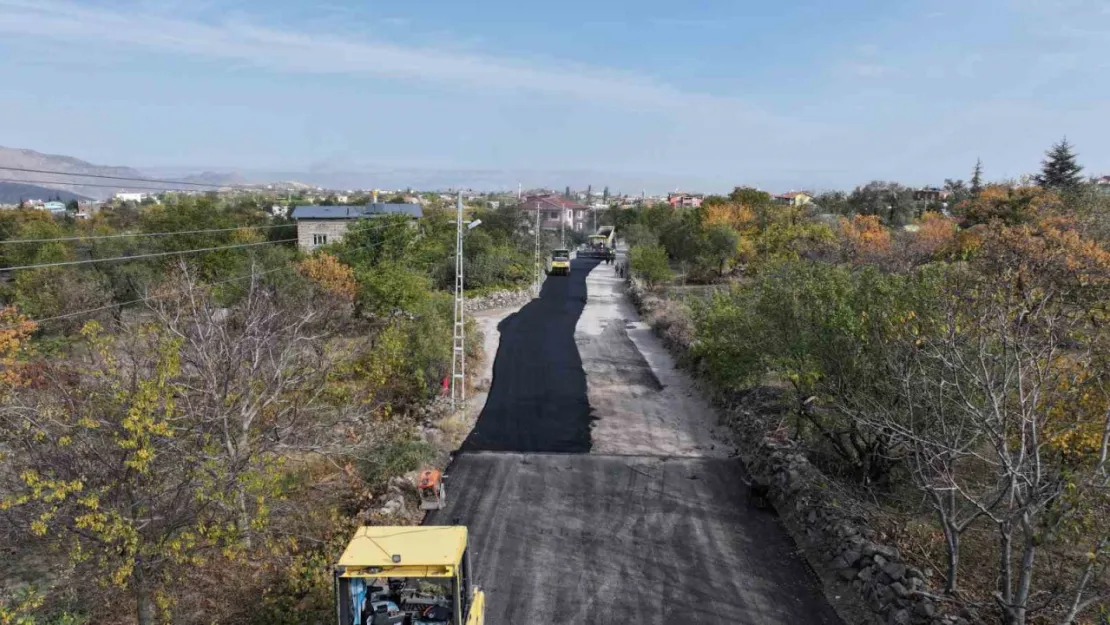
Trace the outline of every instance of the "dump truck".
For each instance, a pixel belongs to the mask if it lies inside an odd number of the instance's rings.
[[[485,625],[485,593],[474,583],[466,526],[368,526],[358,528],[334,569],[338,625]]]
[[[615,246],[615,226],[600,226],[595,234],[589,235],[586,255],[592,258],[604,258],[608,257]]]
[[[558,275],[569,276],[571,271],[570,251],[565,249],[552,250],[550,264],[548,271],[548,275]]]

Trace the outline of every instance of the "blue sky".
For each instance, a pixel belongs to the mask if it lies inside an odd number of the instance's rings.
[[[511,1],[237,0],[0,0],[0,144],[66,154],[105,164],[290,170],[395,167],[458,169],[588,170],[638,176],[659,188],[681,185],[723,189],[739,183],[775,187],[847,188],[871,179],[894,179],[913,184],[938,183],[946,177],[967,177],[978,156],[993,179],[1035,171],[1044,150],[1064,134],[1075,144],[1089,173],[1110,173],[1110,7],[1096,0],[743,1],[575,0],[539,3]],[[598,180],[567,180],[568,184],[606,184],[602,174]]]

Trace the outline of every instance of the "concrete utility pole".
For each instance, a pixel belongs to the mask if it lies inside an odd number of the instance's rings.
[[[457,198],[457,208],[456,263],[453,342],[451,391],[452,412],[457,410],[458,403],[465,399],[465,335],[464,312],[463,245],[464,229],[462,195],[459,191]]]
[[[541,277],[541,268],[543,261],[540,254],[541,250],[541,219],[540,204],[537,200],[536,204],[535,223],[535,240],[534,263],[534,287],[535,297],[538,297],[540,293]]]
[[[565,239],[565,234],[566,214],[569,210],[561,206],[560,232],[561,240],[561,248],[564,249],[566,248]],[[571,211],[571,215],[573,215],[573,211]]]

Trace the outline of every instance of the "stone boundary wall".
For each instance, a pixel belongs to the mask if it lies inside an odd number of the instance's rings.
[[[533,289],[531,284],[521,289],[495,291],[479,297],[465,299],[465,312],[470,313],[493,309],[518,307],[528,303],[533,299]]]
[[[816,570],[833,575],[859,592],[860,599],[874,615],[876,622],[892,625],[968,625],[970,614],[961,615],[945,614],[950,606],[931,586],[932,571],[922,571],[906,564],[898,550],[875,540],[876,534],[863,515],[851,511],[843,493],[792,444],[767,438],[759,416],[747,409],[727,406],[720,396],[713,400],[721,411],[722,420],[738,438],[741,457],[752,474],[768,485],[774,506]],[[688,362],[687,354],[694,341],[688,319],[676,320],[673,304],[648,291],[637,280],[631,279],[629,293],[642,318],[663,340],[678,362]]]

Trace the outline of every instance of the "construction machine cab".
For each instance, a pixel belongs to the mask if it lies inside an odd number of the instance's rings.
[[[411,527],[359,527],[334,569],[338,625],[484,625],[485,595],[473,582],[466,527],[443,527],[433,526]]]

